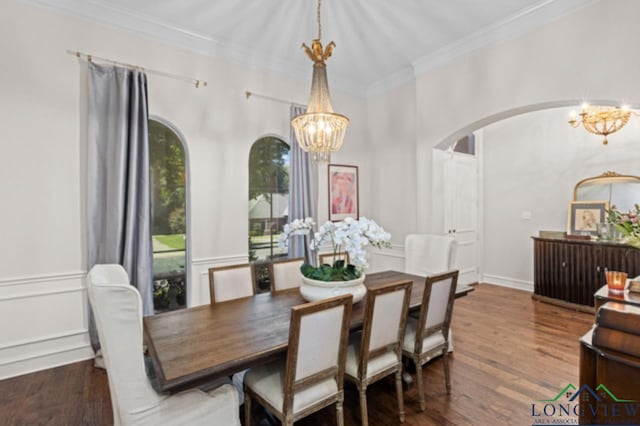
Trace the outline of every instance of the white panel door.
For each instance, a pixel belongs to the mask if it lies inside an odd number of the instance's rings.
[[[478,173],[478,163],[476,157],[471,155],[449,152],[443,156],[444,165],[443,169],[444,177],[443,181],[444,189],[444,232],[456,238],[458,244],[455,265],[460,272],[459,279],[460,284],[478,283],[479,258],[478,253],[478,190],[479,186]]]

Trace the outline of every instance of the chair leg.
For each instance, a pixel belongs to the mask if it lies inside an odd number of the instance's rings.
[[[416,362],[416,378],[418,390],[418,394],[421,412],[425,410],[425,400],[423,382],[422,369],[422,365],[418,362]]]
[[[361,385],[363,386],[358,386],[359,388],[360,399],[361,417],[361,422],[362,426],[368,426],[368,417],[366,391],[366,385]]]
[[[251,426],[252,424],[251,411],[251,396],[250,396],[245,387],[244,396],[244,422],[245,426]]]
[[[450,374],[449,367],[449,355],[446,349],[445,348],[443,355],[443,359],[445,378],[445,382],[446,386],[447,394],[450,394],[451,392]]]
[[[403,396],[402,371],[402,364],[400,364],[395,378],[396,380],[396,389],[398,404],[399,417],[400,423],[403,423],[405,419],[404,404]]]
[[[343,403],[343,398],[339,397],[337,402],[336,405],[336,420],[337,426],[344,426],[344,422]]]

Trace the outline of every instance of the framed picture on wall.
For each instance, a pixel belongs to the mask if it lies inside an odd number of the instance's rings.
[[[328,164],[328,171],[329,205],[329,220],[334,221],[341,221],[348,217],[359,219],[359,193],[358,187],[359,183],[358,176],[358,167],[349,165]]]
[[[597,235],[597,225],[606,221],[606,211],[609,207],[608,201],[574,201],[569,203],[568,214],[568,226],[567,233],[573,235]]]

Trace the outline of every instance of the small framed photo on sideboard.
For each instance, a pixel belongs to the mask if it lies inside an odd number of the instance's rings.
[[[568,212],[568,221],[567,234],[574,235],[588,235],[597,236],[598,224],[606,222],[606,212],[609,207],[608,201],[574,201],[569,203]]]

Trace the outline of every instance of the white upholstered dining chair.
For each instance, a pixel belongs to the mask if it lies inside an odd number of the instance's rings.
[[[450,271],[454,269],[455,265],[457,249],[457,241],[449,235],[417,234],[408,234],[405,240],[405,272],[411,274],[425,277]],[[454,351],[453,337],[450,331],[449,338],[449,352]]]
[[[209,273],[210,299],[212,303],[222,302],[239,298],[252,296],[256,293],[255,286],[255,282],[254,269],[251,264],[236,265],[210,268]]]
[[[366,394],[367,386],[383,378],[395,373],[399,420],[404,423],[404,407],[402,387],[402,346],[412,285],[413,281],[403,281],[368,289],[364,317],[362,332],[355,333],[350,336],[345,368],[345,379],[354,382],[359,390],[361,414],[361,422],[363,426],[368,425],[367,399]]]
[[[238,409],[238,393],[232,385],[223,385],[208,393],[195,389],[172,395],[160,395],[154,390],[145,373],[143,349],[142,301],[137,289],[130,285],[127,274],[120,265],[96,265],[90,270],[87,281],[89,298],[93,311],[106,365],[113,410],[114,425],[184,425],[189,424],[240,425]]]
[[[424,388],[422,374],[422,365],[439,355],[443,356],[446,390],[450,394],[450,378],[448,360],[448,338],[458,275],[458,271],[445,272],[447,273],[427,277],[419,316],[417,319],[409,316],[407,322],[403,345],[403,354],[413,361],[416,367],[416,376],[420,408],[424,411],[425,407]]]
[[[456,257],[457,243],[455,239],[448,235],[414,234],[408,234],[405,240],[405,272],[410,274],[422,276],[424,277],[449,271],[454,269],[455,261]]]
[[[337,425],[343,426],[343,382],[347,340],[353,296],[349,294],[292,307],[289,334],[289,341],[286,359],[249,369],[244,378],[245,406],[245,426],[251,426],[251,403],[254,399],[281,421],[284,426],[291,426],[296,421],[329,405],[336,404]]]
[[[304,258],[301,257],[297,258],[271,261],[268,266],[271,280],[271,291],[273,292],[300,287],[302,282],[300,268],[304,263]]]
[[[120,265],[113,265],[109,264],[107,265],[95,265],[90,274],[90,277],[93,283],[98,284],[107,285],[113,283],[130,284],[129,276],[124,268]],[[103,351],[100,347],[95,354],[94,365],[99,368],[105,369],[106,367],[104,363]]]

